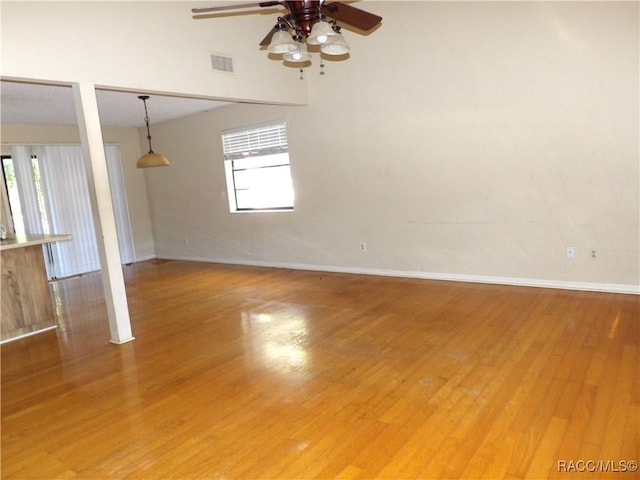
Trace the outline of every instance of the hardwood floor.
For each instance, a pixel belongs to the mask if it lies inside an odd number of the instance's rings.
[[[630,461],[639,461],[640,416],[639,355],[640,300],[638,296],[294,271],[157,260],[124,268],[135,341],[120,346],[110,345],[100,275],[94,274],[55,283],[59,329],[2,345],[2,478],[160,479],[223,478],[390,478],[623,479],[640,478]]]

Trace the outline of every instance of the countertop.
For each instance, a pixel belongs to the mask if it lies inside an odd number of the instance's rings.
[[[0,240],[0,251],[31,246],[60,241],[66,241],[71,240],[72,236],[69,234],[18,234],[4,240]]]

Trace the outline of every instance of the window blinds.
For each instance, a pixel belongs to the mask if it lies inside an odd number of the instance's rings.
[[[239,129],[227,130],[222,132],[223,148],[225,160],[234,160],[251,156],[258,156],[274,154],[286,152],[288,147],[285,121],[273,124],[267,124]]]
[[[100,269],[100,262],[82,149],[80,145],[67,145],[47,146],[11,146],[11,155],[16,173],[20,203],[26,231],[21,233],[67,233],[72,235],[71,241],[47,244],[48,251],[46,267],[49,278],[61,278]],[[105,151],[122,263],[131,263],[134,258],[132,238],[120,161],[119,146],[106,146]],[[38,174],[34,169],[34,164],[38,165]]]

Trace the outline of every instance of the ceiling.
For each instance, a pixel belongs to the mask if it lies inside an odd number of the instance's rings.
[[[39,124],[77,125],[75,106],[72,88],[65,86],[49,85],[3,80],[0,83],[0,118],[2,123]],[[224,101],[152,94],[148,92],[127,92],[96,89],[96,93],[101,123],[103,127],[111,126],[120,127],[144,127],[144,107],[138,95],[150,95],[147,106],[151,124],[182,117],[210,110],[234,103]],[[246,4],[246,0],[240,1],[211,1],[217,6],[240,6],[239,14],[246,13],[247,10],[256,10],[256,5],[252,4],[247,8],[240,8]],[[271,9],[258,9],[259,13],[274,13]]]
[[[0,116],[3,123],[42,124],[77,125],[76,113],[73,92],[70,87],[6,81],[1,81],[0,86]],[[102,126],[133,127],[141,127],[145,125],[144,116],[144,106],[138,96],[148,92],[120,92],[105,90],[96,90],[100,118]],[[150,98],[146,101],[151,124],[182,117],[224,106],[231,103],[221,101],[149,94]]]

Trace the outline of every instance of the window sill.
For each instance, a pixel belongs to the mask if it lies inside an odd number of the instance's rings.
[[[229,212],[232,214],[245,214],[268,213],[289,213],[294,212],[293,208],[289,209],[264,209],[242,210],[235,210]]]

